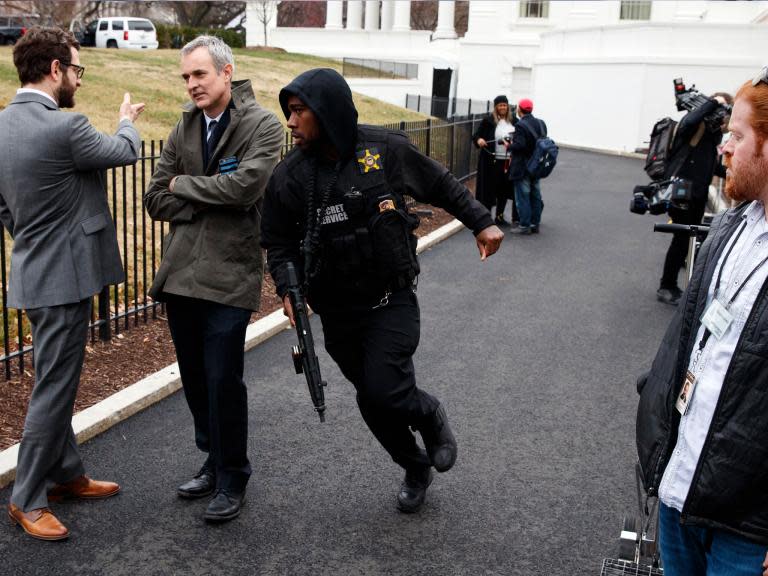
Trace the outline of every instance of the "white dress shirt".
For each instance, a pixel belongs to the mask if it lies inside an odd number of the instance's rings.
[[[758,294],[768,275],[768,261],[755,271],[729,308],[734,319],[719,341],[713,334],[709,337],[700,357],[697,352],[706,328],[700,324],[696,337],[688,368],[696,377],[696,384],[686,412],[681,418],[676,445],[664,472],[659,490],[659,498],[666,505],[682,512],[719,398],[724,378],[745,324]],[[748,276],[768,255],[768,228],[763,203],[754,200],[742,216],[744,229],[736,240],[738,227],[724,248],[716,267],[707,293],[707,306],[712,302],[718,276],[722,270],[718,300],[724,305],[730,300]],[[723,268],[723,260],[734,242],[736,242]]]
[[[43,91],[35,89],[29,88],[17,88],[17,94],[30,93],[38,94],[45,97],[55,104],[58,108],[58,104],[54,98],[49,94]]]

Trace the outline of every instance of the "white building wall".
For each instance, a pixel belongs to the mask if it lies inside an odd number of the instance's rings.
[[[269,43],[290,51],[334,58],[367,58],[420,64],[418,80],[349,79],[354,90],[403,106],[406,93],[431,95],[433,68],[450,68],[456,71],[451,95],[466,99],[491,100],[498,94],[506,94],[513,103],[523,96],[533,98],[537,113],[547,120],[553,136],[561,142],[607,149],[632,150],[642,145],[655,119],[675,113],[671,79],[680,76],[707,93],[718,90],[734,91],[737,85],[766,63],[765,48],[768,44],[768,1],[742,2],[696,0],[654,1],[649,21],[620,21],[620,1],[550,0],[548,18],[520,18],[520,1],[470,0],[469,28],[465,37],[457,40],[435,40],[428,31],[414,31],[278,28],[271,30]],[[247,44],[259,44],[262,33],[257,18],[249,16],[255,2],[248,2]],[[387,25],[385,13],[395,5],[385,1],[381,9],[382,25]]]
[[[714,24],[666,23],[647,23],[551,32],[542,36],[542,45],[534,67],[534,112],[547,121],[553,137],[563,143],[615,150],[632,151],[643,146],[654,122],[664,116],[680,117],[674,103],[673,79],[682,76],[688,87],[693,84],[706,95],[716,91],[735,92],[745,80],[752,77],[763,64],[763,47],[768,46],[768,27]]]

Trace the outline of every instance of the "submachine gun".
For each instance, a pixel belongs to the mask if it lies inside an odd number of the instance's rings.
[[[293,263],[289,262],[286,266],[289,299],[292,307],[294,320],[299,344],[292,347],[292,356],[296,373],[305,375],[312,402],[317,412],[321,422],[325,421],[325,405],[323,388],[328,384],[322,379],[318,359],[316,355],[308,314],[308,309],[295,268]]]

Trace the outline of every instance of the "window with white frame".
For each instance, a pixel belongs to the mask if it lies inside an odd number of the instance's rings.
[[[651,8],[652,2],[649,0],[622,0],[620,4],[620,20],[650,20]]]
[[[548,18],[549,8],[550,1],[546,0],[520,0],[520,18]]]

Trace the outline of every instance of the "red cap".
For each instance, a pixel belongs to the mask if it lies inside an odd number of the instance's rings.
[[[522,111],[527,113],[531,113],[533,109],[533,101],[527,98],[522,98],[518,103],[518,108]]]

